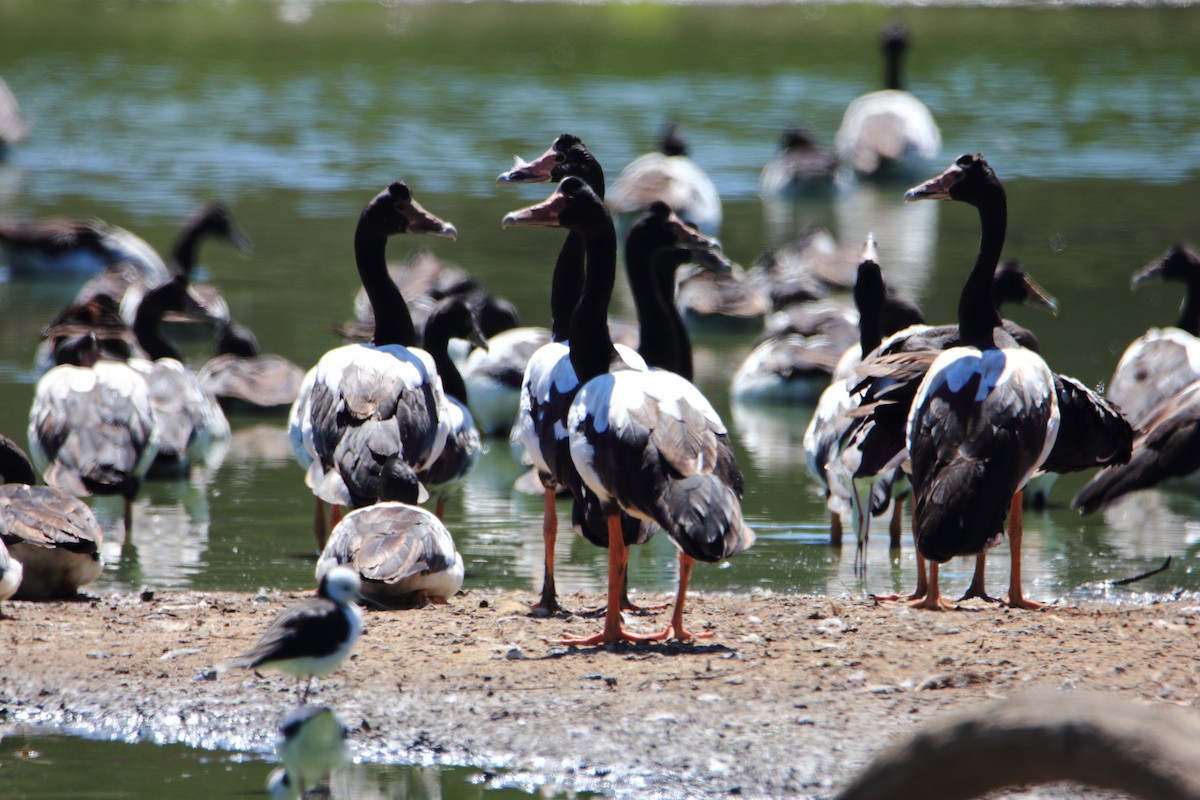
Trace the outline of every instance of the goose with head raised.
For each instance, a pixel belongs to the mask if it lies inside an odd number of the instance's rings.
[[[689,148],[680,128],[675,122],[667,123],[660,141],[659,150],[646,153],[636,158],[625,167],[614,182],[606,200],[613,212],[624,215],[637,215],[655,201],[663,201],[686,222],[699,228],[709,235],[719,234],[723,219],[723,208],[717,188],[705,171],[688,156]]]

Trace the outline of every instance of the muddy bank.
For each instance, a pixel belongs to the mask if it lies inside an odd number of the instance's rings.
[[[363,761],[436,762],[510,768],[539,780],[626,797],[667,796],[828,797],[875,754],[930,720],[1035,687],[1060,691],[1101,691],[1140,702],[1193,706],[1197,700],[1196,650],[1200,605],[1184,600],[1140,607],[1084,606],[1021,613],[984,606],[942,614],[825,597],[698,595],[689,604],[689,622],[715,635],[697,643],[570,650],[547,642],[561,636],[591,633],[600,621],[578,617],[531,618],[517,597],[472,591],[439,608],[367,615],[365,635],[343,669],[319,685],[316,701],[332,705],[353,730],[354,751]],[[72,603],[6,603],[13,619],[1,621],[0,715],[5,723],[76,727],[105,736],[270,752],[277,720],[296,702],[290,678],[214,672],[213,666],[252,644],[274,616],[300,595],[164,592],[152,597],[114,595]],[[648,632],[665,626],[666,610],[630,618],[631,626]],[[570,608],[596,606],[598,596],[566,596]],[[1093,797],[1075,790],[1054,790],[1039,797]]]

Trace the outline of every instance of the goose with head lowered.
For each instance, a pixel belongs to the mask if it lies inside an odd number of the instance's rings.
[[[20,567],[24,577],[15,593],[16,599],[44,599],[73,596],[82,587],[96,580],[102,572],[102,529],[90,508],[79,499],[59,489],[37,485],[33,465],[22,449],[8,437],[0,436],[0,475],[4,481],[0,488],[0,547],[7,547],[8,554]]]
[[[32,459],[48,485],[77,496],[118,495],[125,499],[124,516],[126,535],[132,534],[132,503],[157,452],[157,425],[149,386],[142,374],[125,362],[103,359],[94,333],[89,332],[59,347],[60,358],[69,359],[44,374],[37,384],[29,418],[28,437]]]
[[[464,563],[448,530],[437,516],[417,505],[421,487],[416,475],[399,456],[392,456],[384,465],[380,480],[380,502],[354,510],[345,516],[333,530],[316,567],[318,582],[335,566],[344,565],[357,571],[362,581],[362,598],[370,604],[389,609],[417,607],[430,602],[442,603],[457,592],[464,581]]]
[[[275,411],[288,408],[295,400],[304,377],[304,369],[280,355],[261,353],[257,337],[248,327],[230,318],[220,328],[214,347],[214,354],[199,371],[198,378],[205,389],[225,407],[238,410]]]
[[[415,346],[417,335],[403,297],[388,275],[385,252],[389,236],[403,234],[428,234],[456,239],[454,226],[430,214],[416,201],[406,182],[396,180],[364,206],[356,228],[354,247],[359,276],[374,309],[376,323],[374,343],[345,345],[326,352],[307,374],[289,416],[289,433],[298,459],[307,469],[306,481],[316,497],[314,532],[319,548],[323,548],[326,532],[322,502],[338,507],[360,507],[376,501],[381,467],[388,457],[399,453],[416,472],[430,467],[443,450],[449,428],[442,384],[431,355]]]
[[[603,508],[607,522],[609,554],[609,588],[604,631],[596,636],[567,642],[584,645],[644,639],[693,638],[681,622],[691,560],[719,561],[751,545],[754,533],[742,520],[740,502],[743,484],[724,425],[705,398],[689,381],[669,371],[633,369],[620,357],[609,335],[606,316],[616,274],[616,235],[612,219],[600,198],[581,179],[567,178],[547,201],[505,216],[505,225],[547,225],[567,228],[580,234],[586,243],[585,285],[571,322],[570,359],[580,385],[567,415],[571,459],[583,483]],[[688,559],[681,561],[680,587],[670,625],[664,632],[646,637],[625,631],[621,619],[621,591],[625,580],[628,552],[620,517],[621,512],[663,528]]]

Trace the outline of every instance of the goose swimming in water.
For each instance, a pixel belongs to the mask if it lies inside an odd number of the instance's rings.
[[[101,550],[103,538],[101,527],[90,508],[79,499],[63,491],[47,486],[37,486],[33,465],[22,449],[8,437],[0,436],[0,475],[4,481],[0,488],[0,546],[6,546],[8,555],[19,564],[23,577],[15,594],[17,599],[45,599],[74,596],[80,588],[97,580],[103,569]]]
[[[659,150],[641,155],[628,164],[616,179],[606,199],[613,211],[619,214],[638,214],[655,201],[663,201],[686,222],[711,235],[718,234],[722,225],[723,211],[719,193],[711,178],[689,157],[687,144],[678,125],[672,122],[667,125],[662,137]]]
[[[245,409],[271,411],[290,407],[297,397],[304,377],[304,370],[290,360],[278,355],[260,353],[258,339],[249,328],[230,318],[221,328],[215,343],[214,354],[199,371],[198,378],[203,387],[224,406],[234,409]]]
[[[32,221],[0,220],[0,249],[4,254],[12,274],[17,277],[51,279],[67,276],[93,275],[111,264],[126,263],[143,279],[153,284],[167,280],[171,274],[161,256],[144,240],[127,230],[97,219],[49,218]]]
[[[388,275],[385,253],[388,237],[401,234],[428,234],[455,239],[456,228],[423,210],[404,181],[393,182],[364,207],[356,229],[354,247],[359,276],[375,310],[375,343],[347,345],[328,351],[307,374],[289,416],[289,432],[297,458],[307,469],[306,481],[317,499],[313,531],[320,549],[324,548],[326,531],[322,503],[358,508],[376,501],[381,467],[389,456],[399,453],[414,470],[421,471],[432,465],[444,448],[449,427],[442,384],[431,355],[415,346],[417,335],[403,297]]]

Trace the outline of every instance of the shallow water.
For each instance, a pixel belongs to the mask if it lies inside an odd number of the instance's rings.
[[[650,144],[668,116],[678,119],[725,199],[725,250],[744,265],[812,221],[823,221],[848,243],[875,231],[889,280],[919,298],[931,320],[949,320],[978,239],[975,214],[955,205],[901,203],[902,186],[852,188],[833,198],[780,207],[759,200],[756,180],[783,126],[801,122],[829,143],[845,103],[878,82],[877,31],[896,13],[914,32],[907,82],[937,115],[945,137],[944,163],[965,150],[984,152],[1007,185],[1010,201],[1009,255],[1019,256],[1063,307],[1057,318],[1019,309],[1010,315],[1037,330],[1052,366],[1092,384],[1106,380],[1123,347],[1148,326],[1172,322],[1180,296],[1169,286],[1128,292],[1130,273],[1195,228],[1200,140],[1191,112],[1200,98],[1200,57],[1187,35],[1200,19],[1195,8],[886,9],[867,6],[716,7],[249,3],[71,3],[0,0],[3,73],[35,127],[31,138],[0,165],[0,213],[6,216],[95,215],[135,230],[162,250],[193,206],[215,196],[229,203],[256,245],[248,261],[216,243],[201,251],[207,272],[265,347],[307,366],[336,341],[328,326],[349,316],[357,281],[349,245],[357,212],[389,179],[407,177],[424,206],[458,225],[460,241],[419,241],[477,274],[490,289],[515,301],[530,325],[548,322],[547,290],[559,233],[499,229],[502,214],[548,194],[548,187],[496,187],[513,153],[534,157],[563,129],[580,133],[613,175]],[[298,588],[312,584],[311,498],[291,457],[282,418],[236,417],[230,448],[186,481],[153,481],[138,500],[133,544],[121,541],[116,504],[96,501],[109,533],[106,573],[91,591],[189,587],[208,589]],[[747,485],[745,511],[759,533],[758,545],[724,565],[697,569],[693,584],[701,591],[771,590],[843,594],[906,589],[912,579],[911,546],[892,553],[878,534],[869,545],[867,578],[854,575],[852,549],[830,550],[823,506],[803,465],[800,442],[810,409],[729,408],[727,382],[753,335],[704,335],[696,339],[697,381],[733,430]],[[1147,492],[1109,513],[1082,519],[1065,506],[1083,478],[1062,478],[1050,510],[1026,514],[1027,592],[1037,598],[1138,600],[1197,587],[1197,500],[1185,493]],[[468,562],[467,585],[533,591],[540,583],[541,501],[510,489],[520,470],[504,441],[494,441],[447,520]],[[35,378],[30,368],[38,331],[75,289],[66,283],[0,283],[0,430],[22,436]],[[599,591],[605,578],[604,554],[574,536],[559,543],[560,589]],[[632,555],[631,583],[643,591],[671,589],[676,553],[663,536]],[[1127,589],[1105,583],[1155,567],[1170,555],[1171,569]],[[965,584],[971,564],[949,564],[945,586]],[[1003,547],[993,562],[992,586],[1002,586],[1007,570]],[[418,243],[396,239],[388,253],[396,260]],[[186,344],[198,364],[206,343]],[[632,316],[619,292],[617,316]]]

